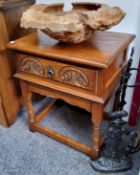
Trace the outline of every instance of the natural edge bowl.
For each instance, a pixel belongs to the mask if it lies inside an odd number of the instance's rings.
[[[28,28],[34,28],[42,30],[45,33],[53,38],[58,40],[61,41],[69,43],[80,43],[89,39],[94,31],[97,30],[106,30],[117,24],[124,18],[125,14],[119,7],[109,7],[108,5],[97,3],[81,2],[83,3],[72,3],[72,10],[67,12],[63,11],[64,7],[64,4],[39,4],[34,5],[24,12],[22,17],[21,20],[21,27]]]

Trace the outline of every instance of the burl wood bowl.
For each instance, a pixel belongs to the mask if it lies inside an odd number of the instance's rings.
[[[70,43],[80,43],[84,41],[89,39],[94,31],[97,30],[106,30],[117,24],[124,18],[125,14],[119,7],[109,7],[108,5],[96,3],[72,3],[72,10],[66,12],[62,9],[64,9],[64,4],[51,4],[47,5],[47,4],[34,5],[24,12],[22,17],[21,20],[21,27],[28,28],[34,28],[42,30],[44,32],[48,35],[55,39],[65,42]]]

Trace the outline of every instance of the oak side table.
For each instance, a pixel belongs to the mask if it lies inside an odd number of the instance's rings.
[[[25,98],[29,119],[29,127],[31,131],[37,131],[62,142],[90,156],[95,159],[99,156],[99,152],[102,141],[100,134],[100,130],[103,117],[103,111],[106,104],[113,92],[115,88],[119,83],[121,76],[126,64],[126,53],[128,46],[135,36],[130,34],[126,34],[110,32],[100,32],[95,32],[90,40],[79,44],[64,44],[50,38],[42,32],[35,33],[21,38],[9,44],[8,48],[14,50],[16,65],[17,69],[15,77],[19,79],[23,97]],[[74,140],[54,131],[44,127],[39,123],[48,112],[53,108],[56,99],[61,99],[70,104],[81,107],[90,112],[91,112],[93,125],[93,136],[92,134],[93,143],[90,147]],[[54,101],[42,112],[39,115],[35,116],[32,105],[32,93],[42,94],[41,95],[54,97]]]

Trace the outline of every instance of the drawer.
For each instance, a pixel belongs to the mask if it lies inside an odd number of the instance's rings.
[[[96,70],[94,70],[77,66],[62,63],[45,58],[45,59],[32,56],[23,54],[17,54],[17,58],[19,59],[16,59],[17,65],[17,70],[20,71],[39,76],[44,77],[52,81],[57,81],[61,83],[67,84],[78,87],[82,88],[96,92],[97,91],[98,73]]]

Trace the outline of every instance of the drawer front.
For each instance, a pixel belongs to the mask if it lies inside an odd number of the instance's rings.
[[[54,80],[59,82],[69,84],[78,87],[82,88],[96,92],[97,90],[97,84],[98,72],[95,70],[85,68],[77,66],[69,65],[70,64],[65,64],[47,59],[46,58],[44,59],[28,55],[21,54],[17,54],[18,59],[16,59],[17,63],[17,70],[20,71],[39,76],[48,78],[50,80],[54,81]]]

